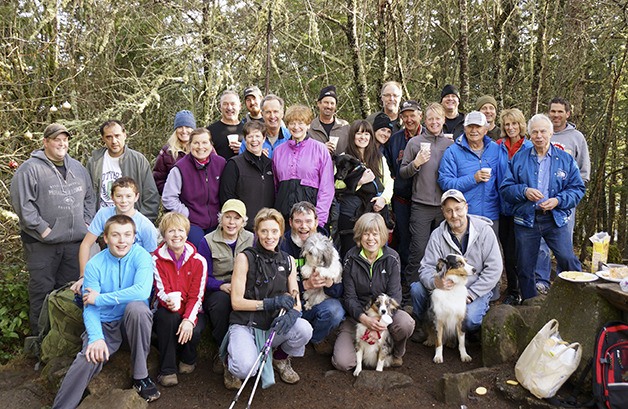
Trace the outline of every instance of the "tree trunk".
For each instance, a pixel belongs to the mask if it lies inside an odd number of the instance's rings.
[[[538,112],[542,83],[546,52],[546,35],[548,15],[548,0],[539,0],[538,4],[537,15],[538,28],[537,29],[536,41],[533,53],[533,60],[531,88],[530,116]]]
[[[388,23],[386,18],[388,10],[388,0],[378,0],[377,29],[377,40],[378,48],[377,52],[378,60],[378,66],[380,73],[377,77],[376,89],[379,90],[388,77],[388,68],[387,45],[387,33]]]
[[[370,112],[370,105],[368,97],[368,89],[364,65],[361,56],[357,36],[357,0],[348,0],[347,5],[347,9],[348,15],[346,33],[350,50],[352,61],[354,76],[358,97],[360,113],[363,118],[366,118]]]
[[[459,35],[458,44],[460,67],[460,74],[459,72],[461,96],[462,101],[469,102],[470,91],[469,86],[469,56],[468,33],[468,0],[459,0],[460,23],[459,26],[460,31]]]
[[[266,53],[265,76],[265,94],[270,93],[270,86],[271,64],[271,54],[272,32],[273,28],[272,17],[273,17],[272,10],[273,2],[268,2],[268,18],[266,34]]]
[[[504,72],[505,58],[503,50],[503,46],[505,39],[505,32],[504,28],[514,10],[514,4],[512,0],[499,0],[497,3],[498,13],[499,13],[495,22],[492,55],[497,57],[497,64],[494,73],[494,81],[497,87],[495,95],[498,103],[498,110],[501,111],[504,106]]]
[[[214,32],[214,13],[216,0],[203,2],[202,10],[203,18],[201,38],[203,46],[203,68],[204,86],[201,94],[203,110],[200,123],[208,125],[211,119],[211,114],[213,110],[211,85],[214,81],[214,69],[213,65],[214,55],[214,43],[212,35]]]

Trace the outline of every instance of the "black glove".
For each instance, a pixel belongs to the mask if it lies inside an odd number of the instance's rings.
[[[270,298],[265,298],[263,301],[263,307],[265,311],[274,311],[282,309],[289,310],[293,308],[295,303],[294,298],[287,294],[284,294]]]
[[[292,308],[284,314],[275,318],[271,324],[271,328],[275,328],[276,333],[279,335],[283,335],[287,334],[294,325],[297,319],[301,316],[300,312]]]

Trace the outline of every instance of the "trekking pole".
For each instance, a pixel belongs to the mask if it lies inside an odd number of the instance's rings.
[[[276,332],[273,328],[270,334],[265,343],[256,360],[252,366],[238,391],[228,409],[233,409],[239,398],[243,390],[250,379],[258,364],[261,362],[256,379],[252,393],[247,405],[247,408],[250,407],[255,390],[259,381],[262,370],[267,359],[270,351],[272,348],[272,343]],[[285,310],[282,309],[278,316],[285,314]],[[224,370],[228,370],[227,368]]]

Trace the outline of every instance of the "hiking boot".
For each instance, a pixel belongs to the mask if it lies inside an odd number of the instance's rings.
[[[415,330],[410,339],[414,342],[417,343],[422,343],[426,341],[428,337],[426,333],[422,327],[422,325],[417,324]]]
[[[220,354],[217,353],[214,357],[212,363],[212,372],[219,375],[223,374],[224,368],[223,362],[221,358],[220,359]]]
[[[223,382],[226,389],[231,390],[239,390],[242,384],[242,381],[238,378],[236,377],[229,371],[227,366],[223,364]]]
[[[549,287],[545,284],[540,282],[535,285],[537,293],[541,295],[547,295],[549,291]]]
[[[521,304],[521,297],[517,294],[508,294],[504,299],[502,303],[502,304],[516,306]]]
[[[402,357],[394,357],[394,355],[391,363],[391,367],[396,368],[400,367],[403,365],[403,361]]]
[[[157,378],[158,384],[159,382],[162,386],[167,387],[174,386],[178,384],[178,379],[176,374],[159,374]]]
[[[183,374],[187,374],[191,373],[195,370],[196,366],[196,364],[187,364],[181,361],[178,366],[179,373]]]
[[[160,397],[160,393],[156,386],[149,376],[145,378],[139,380],[133,379],[133,385],[136,390],[140,396],[148,402],[151,402],[156,400]]]
[[[279,374],[282,381],[289,384],[293,384],[297,383],[300,379],[299,375],[295,372],[291,366],[290,357],[281,360],[273,359],[273,368],[278,371]]]
[[[333,355],[333,345],[326,339],[324,339],[324,340],[318,343],[312,345],[315,351],[318,355],[329,356]]]

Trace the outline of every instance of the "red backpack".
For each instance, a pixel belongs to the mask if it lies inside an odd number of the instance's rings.
[[[628,324],[621,322],[608,322],[601,330],[596,340],[593,362],[593,395],[599,409],[628,409]]]

